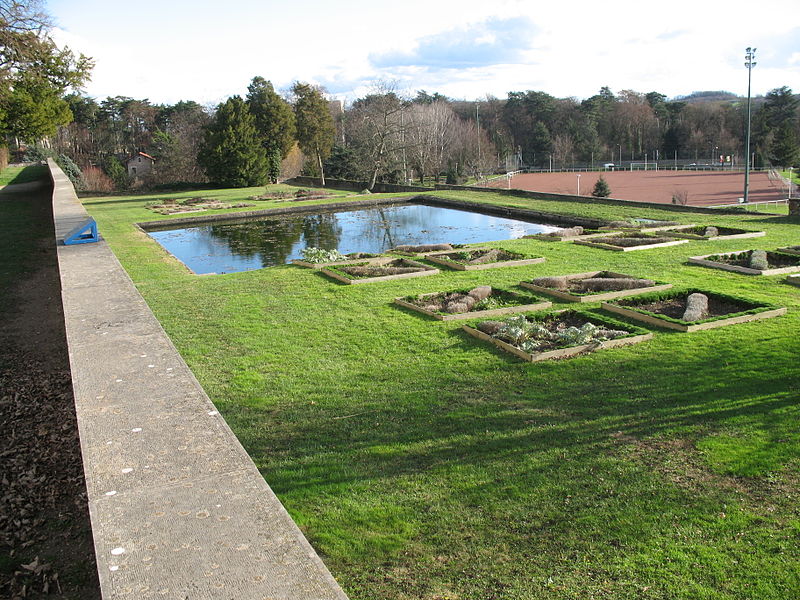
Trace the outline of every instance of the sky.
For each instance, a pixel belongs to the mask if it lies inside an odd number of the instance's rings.
[[[723,90],[744,96],[747,92],[746,47],[756,47],[756,66],[751,73],[753,96],[785,85],[800,93],[800,8],[795,0],[660,1],[406,0],[391,3],[378,0],[228,0],[139,0],[135,2],[110,2],[106,0],[49,0],[46,7],[57,23],[56,42],[95,59],[92,80],[83,91],[92,97],[125,96],[168,104],[188,99],[212,106],[235,94],[245,95],[250,81],[258,75],[270,80],[278,90],[288,90],[294,80],[322,85],[331,96],[350,102],[383,85],[412,96],[420,89],[458,99],[505,98],[509,91],[541,90],[557,97],[588,98],[605,85],[614,90],[657,91],[672,99],[696,91]]]

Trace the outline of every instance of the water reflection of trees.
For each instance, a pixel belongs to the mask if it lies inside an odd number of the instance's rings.
[[[217,224],[210,227],[210,235],[217,240],[225,243],[233,254],[249,258],[258,257],[264,266],[285,264],[303,239],[306,245],[332,249],[338,248],[341,230],[335,214],[331,213],[302,215],[234,224]]]

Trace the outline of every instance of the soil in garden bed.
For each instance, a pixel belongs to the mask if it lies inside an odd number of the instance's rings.
[[[650,312],[663,315],[675,319],[682,319],[686,309],[686,297],[684,296],[654,302],[645,304],[638,304],[633,301],[618,301],[617,304]],[[703,320],[741,312],[753,307],[736,304],[726,300],[711,295],[707,295],[708,301],[708,310]]]

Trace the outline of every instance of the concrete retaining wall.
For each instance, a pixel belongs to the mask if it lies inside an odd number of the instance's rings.
[[[213,405],[104,241],[66,246],[61,242],[67,233],[88,218],[69,181],[53,161],[48,160],[54,184],[53,207],[70,363],[98,569],[104,599],[192,598],[203,599],[347,600],[345,595],[274,494],[219,413]]]

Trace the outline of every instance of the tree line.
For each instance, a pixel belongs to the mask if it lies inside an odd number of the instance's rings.
[[[516,168],[564,169],[634,161],[677,161],[724,165],[744,164],[746,100],[723,92],[706,92],[671,100],[659,92],[613,91],[606,86],[588,99],[557,98],[543,91],[512,91],[503,99],[488,96],[476,101],[456,100],[422,90],[407,96],[385,83],[377,83],[368,93],[346,106],[328,100],[322,88],[298,81],[281,95],[264,77],[253,77],[245,97],[233,96],[212,109],[190,100],[168,105],[119,96],[98,101],[79,92],[91,73],[92,60],[56,46],[48,34],[53,25],[38,0],[0,0],[0,129],[11,148],[28,147],[28,157],[58,156],[84,187],[105,191],[136,185],[163,186],[194,185],[250,186],[277,181],[301,173],[362,181],[371,189],[377,182],[420,183],[442,178],[454,183]],[[800,99],[785,85],[754,100],[751,143],[754,167],[797,166],[800,161]],[[154,168],[143,178],[132,182],[124,162],[141,151],[155,159]]]

